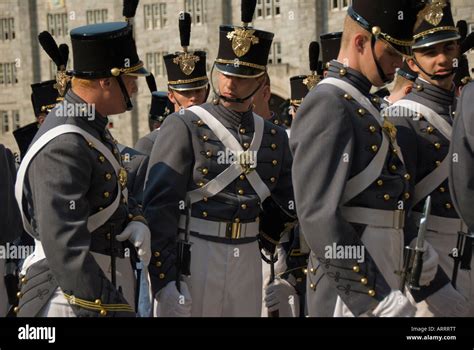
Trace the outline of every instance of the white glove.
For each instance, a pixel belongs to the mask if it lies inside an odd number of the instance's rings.
[[[397,290],[392,290],[377,306],[373,311],[369,312],[369,316],[380,317],[413,317],[416,312],[416,308],[410,301],[401,291]]]
[[[161,317],[191,317],[191,312],[192,302],[190,293],[187,285],[184,281],[180,283],[181,294],[177,289],[175,281],[171,281],[163,288],[156,294],[157,307],[156,310],[156,316]]]
[[[422,256],[423,262],[423,266],[419,282],[420,286],[425,286],[429,285],[432,280],[434,279],[438,269],[439,260],[439,256],[435,249],[434,249],[430,243],[425,241],[424,246],[425,251]],[[413,239],[411,243],[410,242],[410,247],[414,248],[416,245],[416,239]]]
[[[131,221],[126,227],[121,234],[116,236],[116,240],[122,242],[128,240],[136,247],[138,251],[138,255],[141,260],[147,267],[149,263],[151,258],[151,234],[148,226],[138,221]]]
[[[463,296],[449,283],[439,290],[425,299],[425,301],[429,307],[429,311],[433,312],[433,317],[459,317],[474,316],[472,315],[468,315],[469,311],[469,304]]]
[[[265,305],[270,313],[279,309],[279,317],[299,317],[299,301],[298,297],[294,288],[290,283],[283,279],[277,277],[277,278],[265,288],[265,300],[264,298]]]

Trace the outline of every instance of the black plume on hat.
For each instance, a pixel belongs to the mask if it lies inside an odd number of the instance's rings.
[[[320,50],[320,46],[318,42],[314,41],[310,43],[309,50],[309,57],[310,69],[313,73],[314,72],[318,71],[318,62]]]
[[[59,50],[61,55],[62,61],[62,63],[66,68],[69,57],[69,46],[66,44],[64,43],[59,46]]]
[[[152,93],[156,91],[157,91],[157,87],[155,79],[152,73],[146,77],[146,81],[150,91]]]
[[[40,44],[44,50],[53,61],[59,69],[64,63],[63,60],[61,53],[56,42],[50,33],[46,31],[43,31],[38,35],[38,39]]]
[[[462,41],[461,46],[461,55],[474,47],[474,32],[472,32]]]
[[[126,18],[134,18],[135,16],[139,1],[140,0],[124,0],[123,3],[123,16]]]
[[[466,21],[465,20],[461,20],[457,22],[456,26],[458,29],[461,36],[461,39],[459,40],[463,41],[466,38],[468,30],[468,26]]]
[[[242,0],[241,3],[241,18],[243,23],[251,23],[253,20],[253,16],[256,8],[257,0]]]
[[[180,15],[179,22],[179,26],[181,45],[184,49],[184,47],[188,47],[190,45],[191,27],[191,16],[189,13],[185,12],[181,12]]]

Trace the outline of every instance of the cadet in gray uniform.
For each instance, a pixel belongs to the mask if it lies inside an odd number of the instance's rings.
[[[163,56],[166,67],[168,79],[168,99],[173,107],[172,110],[176,112],[194,105],[199,105],[205,102],[209,95],[209,83],[206,70],[206,52],[202,51],[188,52],[188,48],[190,44],[191,26],[191,17],[189,13],[181,12],[179,16],[179,27],[181,44],[183,51]],[[158,129],[145,136],[137,142],[135,149],[145,154],[150,155],[152,146],[158,135]],[[156,94],[157,88],[153,78],[148,78],[147,83],[153,95],[153,100],[159,103],[163,103],[162,96]],[[150,116],[156,113],[152,102]],[[160,126],[164,119],[160,122]]]
[[[38,132],[19,170],[15,191],[23,216],[24,227],[36,240],[35,253],[24,262],[21,282],[20,303],[16,310],[19,316],[134,316],[134,292],[136,281],[129,258],[137,248],[139,256],[146,264],[149,258],[149,230],[136,202],[128,196],[126,171],[123,167],[118,150],[107,128],[107,115],[118,114],[131,109],[130,96],[137,92],[136,77],[147,73],[137,55],[131,25],[118,22],[92,25],[73,29],[71,33],[74,61],[72,85],[63,102],[53,109]]]
[[[311,250],[307,279],[307,299],[309,316],[412,316],[416,311],[406,296],[399,291],[399,278],[395,271],[401,271],[403,260],[403,247],[408,238],[404,236],[404,205],[409,196],[409,176],[394,139],[393,125],[381,119],[375,99],[371,99],[369,92],[372,85],[381,86],[394,78],[396,68],[402,65],[402,54],[409,54],[416,11],[411,0],[383,1],[354,0],[348,10],[338,61],[330,62],[327,77],[309,93],[300,108],[292,130],[290,143],[294,156],[293,176],[298,216],[302,231]],[[423,285],[433,281],[438,264],[431,254],[424,254],[426,259],[422,275]],[[400,10],[404,13],[403,20],[398,16]]]
[[[256,8],[242,1],[244,26],[221,26],[218,58],[215,62],[215,68],[218,72],[219,90],[213,103],[195,106],[167,118],[161,129],[151,155],[148,178],[145,190],[145,215],[152,229],[152,242],[153,256],[149,267],[153,291],[158,303],[158,315],[165,316],[260,316],[262,302],[262,268],[257,236],[261,230],[260,242],[268,250],[274,250],[286,222],[294,220],[290,166],[291,160],[286,132],[251,112],[252,98],[263,82],[269,52],[274,34],[247,27]],[[192,243],[191,258],[182,247]],[[184,251],[184,259],[177,257]]]
[[[412,92],[383,112],[397,124],[398,133],[397,137],[411,175],[414,181],[414,192],[408,209],[413,209],[413,218],[417,224],[422,214],[424,202],[427,196],[431,196],[431,215],[428,217],[426,239],[437,251],[440,265],[445,274],[450,275],[455,261],[449,256],[456,247],[458,231],[467,232],[467,226],[460,218],[453,205],[448,182],[449,165],[451,158],[449,147],[452,136],[452,121],[455,114],[456,102],[453,82],[454,62],[459,56],[459,48],[458,41],[460,37],[458,30],[454,25],[450,4],[442,1],[434,1],[425,6],[418,14],[414,33],[413,58],[408,58],[408,65],[418,76]],[[450,284],[446,284],[443,288],[426,300],[426,304],[419,305],[418,316],[464,316],[468,310],[465,299],[455,291]],[[468,271],[461,271],[458,277],[457,288],[462,295],[472,301],[474,296],[473,274]],[[469,314],[474,317],[474,308]]]

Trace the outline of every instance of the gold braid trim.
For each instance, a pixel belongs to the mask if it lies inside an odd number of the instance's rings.
[[[111,74],[114,76],[118,76],[122,74],[127,74],[132,73],[138,70],[144,66],[144,63],[140,61],[138,64],[132,67],[126,68],[112,68],[111,70]]]
[[[414,40],[407,40],[409,41],[401,40],[397,39],[385,33],[381,32],[380,35],[387,41],[394,44],[402,46],[413,46],[414,42]]]
[[[232,60],[216,59],[216,63],[227,64],[231,64],[236,66],[237,68],[240,64],[240,66],[244,66],[261,70],[265,71],[266,70],[266,66],[259,65],[252,63],[247,62],[238,60],[239,59]]]
[[[415,40],[420,38],[421,37],[441,31],[448,31],[457,32],[458,34],[459,30],[455,27],[451,26],[442,26],[444,27],[439,27],[433,28],[417,34],[413,36]]]
[[[294,100],[290,100],[290,104],[297,105],[295,106],[300,106],[303,101],[303,99],[296,99]]]
[[[196,82],[201,81],[208,80],[207,76],[203,76],[205,77],[201,77],[190,79],[184,80],[168,81],[168,84],[172,85],[183,84],[187,84]]]
[[[130,312],[135,313],[134,309],[128,304],[102,304],[98,298],[95,302],[92,302],[69,295],[64,293],[66,300],[72,305],[78,306],[85,309],[102,312],[103,310],[108,311],[117,311]]]
[[[52,104],[48,105],[42,105],[41,108],[41,112],[45,112],[52,109],[57,105],[55,104]]]

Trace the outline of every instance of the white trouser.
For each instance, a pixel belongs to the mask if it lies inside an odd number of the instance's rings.
[[[369,253],[377,266],[379,270],[392,290],[395,290],[399,288],[400,277],[394,271],[401,271],[403,264],[403,260],[404,238],[403,229],[398,229],[381,227],[367,226],[362,236],[362,241],[365,247],[365,254]],[[342,310],[348,308],[337,307],[334,313],[334,317],[342,317],[349,316],[345,313],[341,314]],[[337,300],[337,305],[344,305],[342,300],[338,295]]]
[[[122,291],[124,297],[130,306],[135,307],[135,284],[136,278],[130,262],[130,258],[116,258],[116,275],[117,289]],[[39,317],[75,317],[75,314],[63,294],[61,289],[58,287],[48,302],[39,313]],[[95,253],[91,253],[100,267],[104,272],[107,278],[111,281],[111,272],[110,257],[105,255]],[[99,294],[96,298],[100,298]]]
[[[218,243],[191,236],[192,247],[191,262],[191,276],[184,278],[190,290],[192,301],[192,317],[259,317],[262,309],[262,263],[257,241],[238,245]]]

